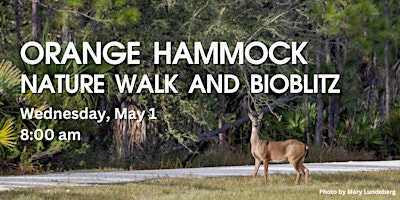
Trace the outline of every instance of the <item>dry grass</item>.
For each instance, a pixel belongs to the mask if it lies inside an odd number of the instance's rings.
[[[364,150],[356,151],[350,151],[341,146],[336,146],[332,148],[331,148],[324,146],[318,147],[313,145],[309,147],[309,153],[306,159],[307,162],[338,162],[353,161],[357,161],[361,160],[363,161],[370,160],[374,160],[374,153],[372,152],[368,152]]]
[[[222,166],[249,165],[254,163],[254,159],[250,152],[250,148],[249,146],[243,149],[229,149],[211,148],[203,153],[199,155],[187,166],[178,165],[174,166],[170,164],[165,166],[172,166],[169,168],[192,167]],[[310,146],[308,156],[307,154],[306,162],[335,162],[356,161],[360,160],[364,161],[369,160],[374,160],[374,156],[372,152],[362,151],[349,151],[340,146],[331,148],[325,146],[319,147],[314,146]]]
[[[22,200],[49,199],[128,199],[223,199],[225,200],[232,199],[236,200],[241,199],[347,199],[397,199],[400,191],[400,170],[393,170],[391,171],[359,172],[323,175],[319,174],[312,174],[309,185],[293,185],[293,175],[280,175],[274,174],[269,176],[269,181],[267,184],[261,176],[255,180],[250,177],[233,177],[211,178],[198,179],[194,178],[178,179],[157,179],[133,183],[77,187],[53,187],[22,189],[17,190],[0,192],[0,199],[18,199]],[[364,190],[373,190],[380,189],[396,191],[396,196],[390,195],[337,195],[328,195],[320,194],[320,189],[331,190],[335,191],[353,189]]]
[[[244,150],[240,149],[232,149],[210,148],[210,149],[199,155],[190,163],[190,167],[198,167],[221,166],[230,166],[245,165],[254,164],[254,159],[250,152],[250,147],[249,147]]]

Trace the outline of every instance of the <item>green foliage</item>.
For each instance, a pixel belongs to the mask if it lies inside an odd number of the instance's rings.
[[[41,102],[41,98],[34,97],[31,93],[21,94],[20,87],[21,75],[21,71],[17,68],[11,64],[11,62],[2,61],[0,64],[0,117],[1,121],[0,125],[1,137],[0,147],[1,157],[4,158],[12,154],[11,158],[15,158],[18,154],[18,151],[21,150],[17,143],[18,139],[18,131],[31,125],[32,125],[32,122],[28,120],[22,120],[22,117],[20,115],[19,108],[27,107],[31,106],[35,106],[39,109],[45,109],[46,105]]]
[[[364,27],[368,25],[372,22],[375,23],[374,21],[379,14],[378,8],[376,6],[372,1],[355,1],[354,3],[350,3],[344,0],[331,0],[326,2],[326,9],[323,15],[325,26],[324,34],[331,36],[335,36],[339,34],[348,34],[354,37],[361,36],[360,31],[366,31],[358,27]]]
[[[400,129],[397,124],[399,117],[397,110],[392,112],[391,117],[382,123],[379,117],[375,115],[369,117],[366,113],[357,115],[354,118],[345,120],[344,122],[340,122],[338,127],[337,136],[336,140],[338,144],[344,144],[346,148],[355,151],[359,151],[363,149],[374,153],[376,157],[381,158],[397,155],[399,150],[398,140],[399,136],[398,134]]]
[[[378,127],[376,132],[380,135],[384,144],[385,148],[382,148],[381,152],[379,152],[381,156],[391,155],[392,156],[399,155],[400,151],[400,123],[399,125],[400,117],[400,109],[396,107],[391,113],[390,117]]]
[[[267,130],[268,137],[264,137],[273,140],[296,139],[305,142],[307,141],[306,132],[308,127],[310,134],[313,134],[315,125],[316,109],[316,103],[311,103],[307,104],[303,102],[294,109],[289,108],[280,110],[282,111],[276,114],[281,116],[277,119],[275,117],[271,117],[265,121],[268,123],[262,128]],[[306,115],[308,111],[308,125],[307,122]]]
[[[22,23],[19,29],[22,41],[17,40],[17,24],[14,7],[5,4],[0,11],[0,59],[12,60],[13,65],[4,61],[0,65],[0,117],[13,119],[14,129],[27,128],[52,128],[56,131],[79,129],[83,134],[84,142],[70,142],[60,147],[60,141],[46,142],[17,142],[13,152],[7,148],[8,154],[19,154],[20,161],[26,161],[34,154],[54,149],[62,152],[50,159],[64,158],[73,161],[70,166],[86,167],[96,165],[88,161],[92,148],[103,148],[98,152],[109,151],[111,146],[111,124],[97,124],[91,121],[33,120],[22,120],[18,110],[25,107],[44,109],[51,105],[54,109],[68,110],[85,108],[112,110],[127,102],[137,105],[141,110],[156,109],[158,120],[148,121],[148,137],[147,157],[157,157],[161,151],[196,141],[208,132],[217,129],[219,121],[232,122],[246,115],[249,107],[259,110],[277,101],[283,94],[262,93],[250,94],[249,74],[316,74],[316,55],[321,55],[321,73],[339,73],[341,77],[339,84],[342,94],[324,96],[325,110],[332,99],[338,108],[335,144],[356,151],[362,150],[373,151],[379,156],[396,155],[398,151],[398,129],[396,125],[399,120],[394,113],[389,119],[381,119],[378,114],[384,93],[383,59],[384,39],[388,39],[390,44],[390,65],[399,59],[399,2],[391,0],[389,8],[389,20],[384,20],[384,6],[382,1],[362,0],[292,1],[286,2],[258,0],[250,1],[236,1],[220,0],[210,1],[176,0],[170,1],[84,0],[58,1],[42,0],[39,7],[40,44],[48,41],[75,42],[80,55],[82,41],[99,41],[104,44],[110,41],[141,41],[140,56],[141,64],[137,66],[97,64],[78,65],[71,60],[64,65],[47,64],[28,65],[21,60],[19,53],[21,44],[32,39],[31,32],[32,10],[31,1],[19,1],[19,17]],[[169,41],[173,42],[172,52],[176,51],[178,42],[185,42],[193,53],[193,42],[200,41],[207,51],[209,42],[226,41],[232,51],[236,42],[260,41],[268,45],[276,41],[309,41],[306,49],[308,65],[291,65],[281,66],[268,62],[255,66],[248,63],[229,65],[200,64],[193,66],[182,60],[178,65],[153,64],[153,45],[155,41],[162,43]],[[281,105],[274,110],[274,114],[265,117],[263,137],[276,140],[295,138],[305,142],[307,129],[313,138],[316,118],[316,94],[307,94],[307,100],[301,96],[297,100]],[[103,95],[81,94],[52,94],[46,90],[43,94],[20,94],[20,73],[29,75],[38,74],[39,82],[45,73],[51,76],[58,73],[71,74],[106,74],[106,91]],[[153,82],[155,75],[180,74],[174,84],[179,90],[179,94],[152,94],[145,92],[138,94],[119,94],[113,78],[114,74],[137,74],[140,78],[146,73]],[[239,77],[242,87],[235,94],[202,94],[198,92],[186,94],[195,73],[203,77],[209,74],[215,76],[224,73],[234,74]],[[234,127],[238,134],[231,136],[246,143],[248,139],[245,126]],[[277,58],[288,57],[289,51],[283,49],[274,53]],[[28,57],[36,58],[37,54],[36,48],[29,48]],[[258,58],[262,52],[254,48],[251,52],[252,58]],[[329,116],[327,111],[323,120],[327,128]],[[398,90],[398,83],[394,82],[393,90]],[[398,96],[393,96],[393,102],[399,101]],[[245,99],[251,104],[243,107]],[[71,158],[65,155],[74,152]],[[100,159],[107,160],[108,154]]]
[[[115,23],[119,25],[128,25],[137,24],[140,20],[140,13],[138,9],[136,8],[126,8],[121,10],[115,14]]]
[[[16,144],[16,141],[18,137],[17,130],[15,130],[14,123],[14,119],[12,118],[2,118],[0,121],[0,157],[2,157],[4,159],[6,155],[6,149],[10,149],[15,148]]]
[[[3,60],[0,64],[0,98],[1,102],[5,102],[10,100],[13,99],[17,99],[19,95],[20,89],[20,80],[21,72],[9,62],[7,62]]]
[[[313,122],[315,121],[316,113],[316,104],[314,103],[307,105],[303,103],[303,104],[293,111],[288,111],[283,114],[282,119],[282,123],[284,123],[285,127],[285,132],[292,136],[294,138],[299,139],[302,141],[306,141],[306,137],[305,135],[307,128],[307,127],[312,128],[314,127]],[[306,123],[306,109],[308,109],[309,117],[309,124]]]
[[[86,1],[74,0],[68,0],[70,1],[65,1],[65,5],[66,7],[81,8],[84,6],[84,2]]]

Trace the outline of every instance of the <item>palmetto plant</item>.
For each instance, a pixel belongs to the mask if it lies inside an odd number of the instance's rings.
[[[15,127],[15,119],[12,115],[13,111],[12,106],[22,100],[18,97],[20,96],[19,86],[20,82],[20,71],[9,62],[2,61],[0,64],[0,155],[4,158],[8,149],[15,147],[16,141],[18,137]]]
[[[25,94],[21,94],[20,87],[20,83],[21,71],[10,62],[2,61],[0,64],[0,149],[1,157],[5,158],[10,149],[16,148],[16,143],[18,139],[18,131],[22,128],[29,127],[31,124],[29,120],[23,120],[20,115],[19,108],[28,107],[34,107],[38,109],[44,110],[46,107],[45,103],[41,103],[41,98],[34,96],[30,93]]]
[[[20,82],[20,75],[21,73],[19,69],[15,67],[9,62],[2,61],[1,63],[0,61],[0,106],[3,106],[3,103],[5,103],[5,100],[16,99],[20,92],[19,90]]]
[[[290,110],[283,113],[283,121],[284,127],[287,133],[293,138],[305,141],[306,137],[307,126],[311,128],[315,126],[311,123],[314,123],[316,115],[316,105],[317,104],[313,103],[307,105],[306,103],[302,103],[296,110],[292,111]],[[307,122],[306,117],[307,109],[308,109],[309,120],[308,125]]]
[[[383,141],[382,141],[385,145],[385,152],[379,152],[379,153],[393,156],[398,155],[399,155],[400,149],[400,123],[399,125],[400,117],[400,110],[399,108],[392,110],[390,117],[382,124],[378,127],[376,132],[381,136]]]
[[[14,127],[14,118],[2,118],[0,121],[0,157],[4,157],[5,156],[5,152],[6,150],[14,148],[16,144],[16,140],[18,139],[18,135]]]

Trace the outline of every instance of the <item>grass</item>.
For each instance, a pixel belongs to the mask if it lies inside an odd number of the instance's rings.
[[[223,166],[250,165],[254,164],[254,159],[251,155],[250,150],[250,145],[241,149],[222,149],[218,147],[214,147],[210,148],[203,153],[199,155],[185,165],[183,165],[175,160],[165,162],[162,164],[163,168],[171,168],[194,167]],[[356,161],[360,160],[364,161],[369,160],[374,160],[374,156],[372,152],[362,151],[350,151],[341,146],[330,148],[325,146],[319,147],[314,146],[310,146],[308,156],[307,154],[306,162],[335,162]]]
[[[135,157],[134,162],[127,165],[127,164],[113,157],[108,158],[106,162],[104,156],[100,156],[93,154],[89,154],[80,159],[87,161],[87,160],[92,160],[89,162],[97,163],[86,167],[66,167],[60,161],[60,165],[65,167],[59,167],[53,163],[53,168],[49,170],[43,168],[47,165],[44,163],[37,165],[27,164],[24,168],[24,172],[21,171],[20,167],[9,167],[13,164],[1,166],[0,162],[0,167],[6,170],[0,170],[0,175],[40,174],[43,173],[60,172],[73,171],[79,171],[83,172],[90,171],[118,171],[125,170],[154,169],[187,168],[218,166],[220,166],[254,165],[254,159],[250,151],[250,146],[247,144],[240,148],[230,148],[226,147],[222,148],[218,146],[211,146],[203,152],[198,153],[189,158],[187,152],[184,151],[167,155],[161,157],[159,153],[143,157]],[[376,160],[374,153],[361,150],[359,151],[350,151],[341,146],[337,146],[330,148],[323,146],[322,147],[310,146],[309,149],[309,153],[305,161],[309,163],[312,162],[332,162],[355,161],[361,160],[365,161],[370,160]],[[400,157],[396,155],[395,159],[400,159]],[[103,155],[104,153],[98,154]]]
[[[17,199],[21,200],[52,199],[77,199],[75,200],[92,199],[222,199],[226,200],[233,199],[235,200],[244,199],[344,199],[348,200],[355,199],[397,199],[400,191],[400,170],[391,170],[389,171],[360,172],[333,174],[311,174],[309,185],[294,185],[294,175],[286,175],[274,174],[270,175],[267,184],[261,176],[254,180],[250,176],[240,177],[204,178],[203,179],[189,178],[182,178],[178,179],[172,178],[147,180],[140,182],[120,184],[89,186],[73,187],[62,186],[19,189],[0,192],[0,199]],[[351,189],[360,190],[375,190],[379,189],[388,190],[394,190],[397,196],[389,195],[359,195],[320,194],[321,189],[334,191]]]
[[[375,160],[374,154],[373,152],[369,152],[364,150],[354,151],[347,150],[342,146],[336,146],[331,148],[324,146],[319,147],[313,145],[309,146],[309,153],[307,156],[306,161],[309,162],[336,162],[357,161]]]

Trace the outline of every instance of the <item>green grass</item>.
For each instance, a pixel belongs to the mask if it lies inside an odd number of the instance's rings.
[[[60,186],[22,189],[0,192],[0,199],[18,199],[22,200],[51,199],[74,199],[78,200],[89,199],[221,199],[225,200],[232,199],[236,200],[243,199],[323,199],[397,199],[400,191],[400,170],[393,170],[389,171],[361,172],[321,175],[323,174],[311,174],[309,184],[294,185],[294,181],[295,175],[286,175],[274,174],[270,175],[267,184],[261,176],[254,180],[251,176],[239,177],[203,178],[204,179],[188,178],[174,178],[156,179],[133,183],[91,186],[71,187]],[[337,191],[350,189],[369,190],[383,189],[396,191],[396,196],[388,195],[364,195],[360,196],[356,195],[326,195],[320,194],[320,189],[331,190]]]

